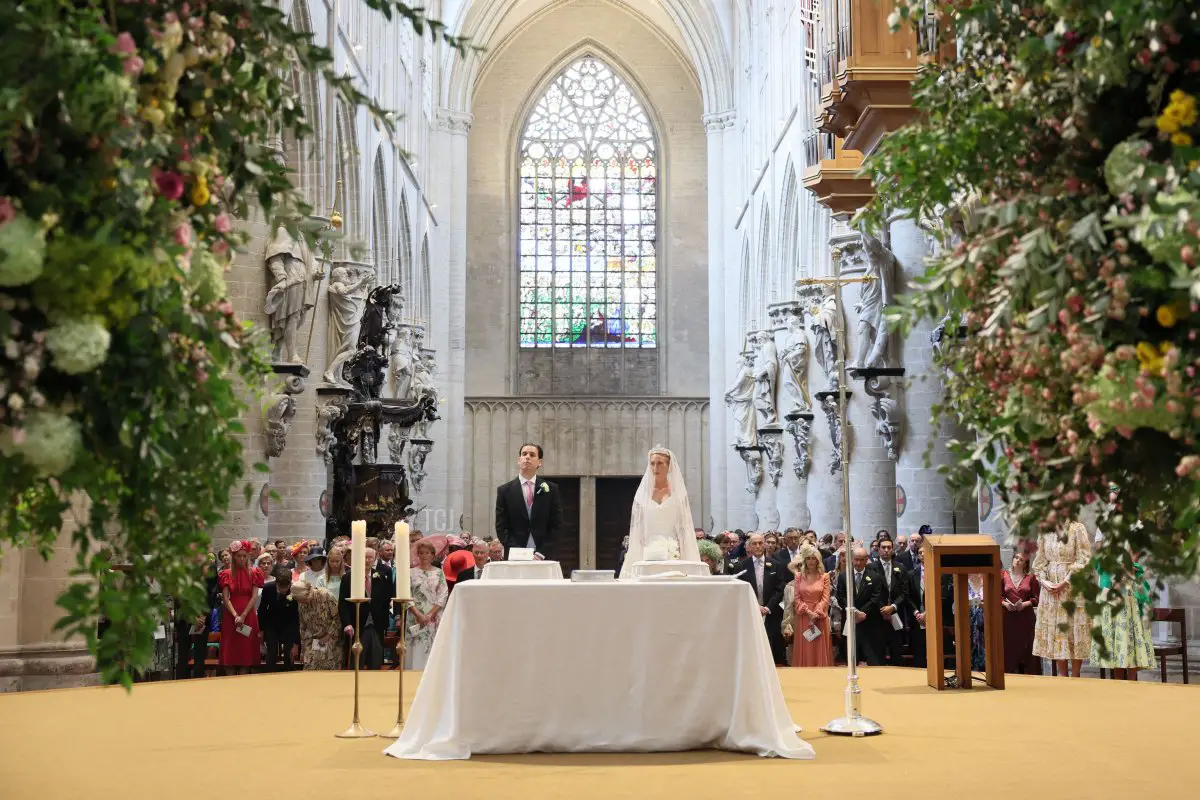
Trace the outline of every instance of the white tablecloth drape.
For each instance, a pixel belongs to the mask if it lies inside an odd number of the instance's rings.
[[[467,759],[474,754],[545,752],[652,752],[715,748],[790,758],[813,758],[813,749],[799,738],[784,702],[757,603],[747,582],[676,581],[591,583],[511,581],[472,581],[457,588],[451,597],[401,737],[384,752],[402,759]]]
[[[485,565],[481,580],[512,580],[517,579],[540,580],[554,580],[561,581],[564,577],[560,563],[556,561],[494,561]]]

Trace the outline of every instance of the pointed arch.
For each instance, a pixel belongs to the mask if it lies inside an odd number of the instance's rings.
[[[362,239],[359,153],[357,128],[353,114],[343,103],[339,102],[336,109],[337,147],[336,177],[339,184],[334,202],[344,219],[344,229],[348,239]]]
[[[388,229],[388,211],[386,175],[383,156],[383,148],[381,144],[376,153],[373,170],[372,232],[372,256],[379,282],[392,283],[399,277],[395,273],[395,261]]]
[[[751,262],[750,239],[748,234],[743,237],[740,280],[740,288],[741,308],[739,333],[743,338],[750,329],[752,321],[752,310],[754,303],[754,292]]]
[[[399,210],[397,222],[397,269],[398,279],[404,290],[409,317],[413,317],[415,313],[416,294],[414,280],[411,221],[406,193],[401,188]]]
[[[427,331],[430,325],[431,305],[431,278],[428,233],[423,236],[420,253],[420,274],[417,307],[417,320],[419,324],[425,324]]]
[[[290,70],[289,83],[294,97],[301,107],[305,121],[311,129],[302,140],[297,141],[292,131],[284,131],[283,147],[287,164],[293,169],[295,184],[305,201],[314,207],[315,213],[324,213],[329,210],[320,208],[322,144],[321,107],[316,75],[293,64]],[[306,0],[293,0],[289,17],[293,29],[300,33],[312,33],[311,15]]]
[[[760,223],[758,233],[759,245],[755,268],[754,305],[751,311],[751,322],[754,330],[760,329],[765,323],[765,308],[768,295],[768,290],[770,271],[770,203],[764,200],[760,215]]]
[[[519,346],[525,348],[592,346],[611,348],[656,348],[658,343],[658,139],[647,102],[628,79],[590,48],[554,73],[530,99],[517,142],[518,200]]]
[[[797,276],[799,230],[800,226],[798,184],[793,164],[789,161],[785,173],[784,188],[781,203],[782,214],[779,235],[779,247],[773,286],[772,302],[778,302],[792,298],[792,286]]]

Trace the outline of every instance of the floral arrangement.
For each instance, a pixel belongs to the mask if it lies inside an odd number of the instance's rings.
[[[976,440],[952,444],[959,462],[950,479],[964,489],[982,480],[998,487],[1012,531],[1024,539],[1059,530],[1091,505],[1107,540],[1095,555],[1097,569],[1133,582],[1135,555],[1156,576],[1194,576],[1200,559],[1200,390],[1197,330],[1200,326],[1200,154],[1196,105],[1200,92],[1200,21],[1193,3],[1167,0],[1056,0],[933,4],[900,0],[892,24],[923,23],[927,8],[935,8],[942,37],[958,36],[961,59],[937,63],[930,57],[912,89],[921,119],[887,137],[866,166],[880,194],[865,213],[867,224],[880,224],[889,210],[903,209],[933,232],[940,246],[914,290],[892,312],[893,322],[906,329],[923,319],[946,323],[951,333],[939,357],[948,390],[939,412],[966,424]],[[1075,582],[1094,614],[1097,589],[1086,573]]]
[[[246,242],[234,222],[255,213],[277,217],[317,242],[319,224],[305,224],[308,211],[271,146],[283,130],[302,138],[311,130],[288,79],[292,68],[318,73],[351,105],[367,105],[387,127],[393,119],[332,70],[331,54],[291,27],[281,11],[266,0],[195,0],[179,3],[134,0],[94,3],[25,0],[0,4],[0,28],[7,35],[0,56],[0,493],[0,543],[48,551],[68,531],[77,553],[76,582],[60,599],[63,629],[86,636],[105,680],[125,682],[152,660],[154,631],[162,614],[158,591],[181,599],[186,614],[198,611],[204,595],[198,561],[244,470],[239,419],[268,372],[260,335],[235,315],[223,280],[235,251]],[[460,49],[467,46],[417,10],[392,0],[363,0],[387,17],[397,13]],[[110,621],[103,639],[94,635],[99,616]],[[115,557],[132,563],[118,575],[110,572]]]

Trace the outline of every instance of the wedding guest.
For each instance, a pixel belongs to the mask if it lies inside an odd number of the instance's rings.
[[[1010,569],[1003,571],[1001,577],[1002,601],[1005,612],[1003,619],[1005,667],[1005,673],[1041,675],[1042,671],[1040,659],[1036,659],[1033,654],[1034,633],[1036,618],[1035,610],[1040,588],[1036,577],[1029,572],[1029,556],[1019,549],[1013,553]]]
[[[433,566],[433,560],[437,551],[432,543],[422,541],[416,544],[418,564],[411,569],[410,576],[413,603],[409,610],[408,630],[404,632],[406,644],[404,659],[404,669],[422,669],[426,663],[440,619],[440,613],[448,601],[449,591],[443,570]]]
[[[260,645],[261,637],[256,609],[258,598],[265,579],[258,568],[249,565],[248,542],[236,541],[229,546],[231,566],[219,572],[218,579],[222,599],[220,663],[226,674],[247,674],[251,668],[261,665]]]
[[[773,560],[780,566],[785,568],[793,561],[799,557],[802,537],[801,531],[794,527],[790,527],[785,530],[780,548],[774,555]]]
[[[488,540],[488,555],[489,561],[504,561],[504,547],[502,542],[497,539]]]
[[[248,541],[250,542],[249,552],[250,562],[256,564],[263,551],[262,544],[256,538]],[[266,571],[264,574],[268,574]]]
[[[968,595],[970,622],[971,671],[982,671],[986,669],[986,647],[984,601],[984,579],[982,574],[975,573],[968,575]]]
[[[923,551],[919,550],[912,554],[915,560],[913,569],[908,573],[908,599],[906,611],[906,624],[909,634],[909,640],[914,658],[914,667],[923,668],[927,666],[926,612],[925,574]]]
[[[832,572],[836,570],[839,558],[844,552],[846,540],[846,535],[843,531],[839,531],[834,534],[833,551],[830,555],[826,557],[824,565],[826,572]]]
[[[291,594],[292,587],[291,572],[287,567],[279,566],[276,570],[273,583],[264,586],[259,611],[260,624],[266,643],[266,669],[270,672],[276,671],[281,661],[285,671],[290,671],[299,660],[300,620],[298,605]]]
[[[753,587],[764,620],[767,636],[776,666],[786,666],[786,652],[782,634],[783,609],[779,607],[783,592],[788,579],[779,565],[766,559],[764,536],[758,533],[752,533],[746,543],[748,557],[733,568],[732,572]]]
[[[322,580],[327,563],[327,558],[324,550],[319,544],[311,547],[304,558],[305,569],[295,581],[316,585]]]
[[[701,561],[709,567],[711,574],[718,574],[718,569],[723,558],[720,546],[716,542],[706,539],[697,542],[700,554]]]
[[[327,590],[336,598],[340,595],[340,586],[345,569],[345,550],[341,547],[334,547],[328,554],[323,574],[318,579],[316,585]]]
[[[833,661],[829,622],[831,588],[829,576],[824,570],[819,552],[811,543],[805,542],[800,549],[800,555],[787,566],[795,577],[784,590],[783,603],[784,607],[783,636],[792,640],[791,667],[833,666]]]
[[[304,574],[307,568],[306,559],[311,549],[310,543],[305,540],[301,540],[292,546],[290,550],[290,559],[292,563],[292,574],[293,582],[301,581]]]
[[[879,579],[883,582],[880,613],[882,620],[880,638],[883,649],[879,656],[886,658],[888,664],[899,667],[903,662],[903,613],[908,601],[909,582],[907,570],[893,559],[893,543],[884,531],[880,532],[886,537],[877,540],[879,557],[874,566]]]
[[[469,550],[456,550],[448,555],[444,561],[443,570],[449,592],[452,593],[458,581],[460,574],[469,569],[473,569],[475,565],[474,558]]]
[[[903,534],[899,534],[896,538],[894,546],[894,552],[893,559],[906,569],[911,571],[914,566],[915,560],[912,553],[908,550],[908,537]]]
[[[482,574],[485,567],[489,560],[489,544],[482,539],[478,539],[473,542],[471,552],[474,562],[472,566],[464,569],[458,573],[457,580],[458,583],[479,578]]]
[[[379,670],[383,663],[382,639],[390,623],[390,610],[395,593],[394,574],[389,571],[376,569],[376,552],[371,548],[365,548],[366,575],[357,576],[349,569],[344,572],[339,592],[339,611],[345,635],[352,640],[357,627],[358,635],[363,648],[361,652],[361,669]],[[357,620],[354,605],[349,601],[351,588],[357,580],[366,590],[367,602],[361,604],[361,611]]]
[[[769,533],[764,538],[765,552],[764,550],[765,557],[769,560],[773,560],[773,556],[779,551],[780,547],[779,537],[774,533]]]
[[[1091,549],[1085,526],[1078,522],[1072,522],[1063,530],[1057,533],[1042,534],[1039,538],[1037,553],[1033,562],[1033,571],[1040,584],[1040,592],[1037,606],[1033,655],[1056,661],[1060,676],[1068,676],[1067,665],[1070,661],[1070,677],[1079,677],[1083,660],[1090,654],[1090,620],[1083,606],[1082,598],[1074,597],[1070,585],[1071,576],[1085,568],[1091,557]],[[1074,611],[1069,613],[1063,605],[1069,598],[1075,601]]]
[[[304,583],[293,583],[292,594],[299,605],[301,657],[304,670],[337,670],[344,665],[343,639],[338,610],[338,597],[325,586],[314,586]]]
[[[392,540],[382,540],[379,545],[379,567],[394,570],[394,560],[395,548]]]
[[[1112,670],[1114,679],[1136,681],[1139,669],[1153,668],[1155,662],[1148,613],[1152,606],[1151,585],[1144,579],[1144,568],[1135,560],[1133,564],[1134,576],[1132,582],[1124,585],[1116,584],[1110,574],[1098,570],[1097,574],[1103,606],[1098,620],[1102,641],[1091,640],[1089,659],[1095,667]],[[1096,539],[1097,546],[1103,541],[1103,536],[1098,533]],[[1113,607],[1118,598],[1120,605]]]
[[[178,598],[176,598],[175,632],[176,640],[176,656],[175,679],[203,678],[205,673],[208,643],[208,634],[212,628],[212,611],[218,604],[217,573],[211,554],[199,553],[196,562],[203,576],[205,592],[204,606],[195,616],[189,617],[182,614]]]
[[[860,662],[865,661],[872,666],[880,666],[884,663],[880,654],[882,647],[881,637],[883,621],[880,611],[883,596],[881,582],[873,570],[868,570],[868,555],[865,547],[857,546],[852,551],[852,574],[854,582],[854,606],[855,616],[853,621],[856,626],[857,657]],[[839,604],[843,609],[847,609],[847,590],[845,573],[839,573],[836,585],[836,594]]]
[[[264,551],[255,561],[255,565],[262,571],[264,575],[273,575],[275,566],[274,554],[268,551]]]
[[[232,558],[229,548],[220,550],[218,555],[220,564],[220,570],[226,570],[230,568],[232,564]]]

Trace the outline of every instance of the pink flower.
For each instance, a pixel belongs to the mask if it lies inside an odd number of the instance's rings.
[[[154,177],[156,187],[160,195],[169,200],[177,200],[182,196],[184,189],[184,183],[183,179],[179,174],[172,172],[157,172]]]
[[[176,244],[185,247],[190,246],[192,240],[193,232],[190,224],[185,222],[175,229],[173,237]]]
[[[227,213],[222,212],[214,220],[214,227],[217,232],[224,234],[229,232],[232,228],[232,222]]]
[[[228,243],[223,240],[213,243],[212,251],[215,255],[224,256],[228,251],[229,247]]]
[[[8,197],[0,197],[0,227],[15,218],[16,211],[14,206]]]
[[[24,428],[18,428],[20,427],[11,429],[11,443],[18,446],[24,443],[26,439],[26,432]]]
[[[133,55],[136,51],[136,44],[132,36],[129,32],[121,32],[117,37],[115,47],[115,52],[125,55]]]
[[[124,61],[123,68],[125,75],[129,77],[135,77],[139,75],[144,68],[144,63],[143,59],[137,56],[132,56]]]

